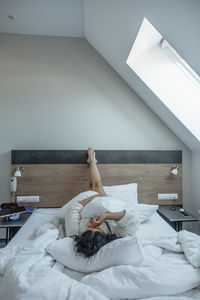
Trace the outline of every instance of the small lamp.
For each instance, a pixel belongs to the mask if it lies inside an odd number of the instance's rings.
[[[24,168],[20,166],[21,167],[16,167],[14,174],[14,176],[10,178],[10,184],[11,198],[12,202],[15,202],[16,200],[17,183],[17,177],[21,177],[22,175],[23,170],[24,172]]]
[[[171,169],[171,173],[176,176],[178,175],[179,167],[180,166],[173,166]]]
[[[23,167],[17,167],[14,174],[15,177],[21,177],[22,175],[22,173],[24,169]]]

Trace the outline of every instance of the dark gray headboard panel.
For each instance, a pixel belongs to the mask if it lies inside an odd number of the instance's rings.
[[[118,150],[95,150],[97,159],[99,164],[182,164],[182,150]],[[87,150],[12,150],[11,154],[12,156],[12,164],[71,164],[85,164],[87,159]]]

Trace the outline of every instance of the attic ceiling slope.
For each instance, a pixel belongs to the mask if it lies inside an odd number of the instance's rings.
[[[115,70],[144,101],[187,146],[192,150],[200,150],[200,143],[174,115],[169,110],[166,106],[162,104],[156,96],[126,64],[126,61],[144,17],[148,19],[173,46],[198,74],[200,73],[200,63],[199,59],[200,39],[198,32],[200,25],[200,20],[199,16],[200,8],[200,1],[192,0],[194,1],[180,0],[173,1],[157,0],[142,0],[138,1],[126,0],[122,1],[118,0],[84,0],[84,30],[86,38],[93,46]]]

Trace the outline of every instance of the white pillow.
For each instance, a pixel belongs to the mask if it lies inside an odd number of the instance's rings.
[[[126,205],[125,201],[120,200],[112,197],[98,197],[94,199],[82,208],[81,215],[83,217],[94,217],[94,218],[108,212],[118,212],[128,208]]]
[[[111,197],[97,197],[82,208],[81,215],[83,217],[96,217],[107,212],[115,212],[125,210],[123,209],[130,210],[136,210],[137,213],[139,217],[141,223],[145,222],[151,218],[153,214],[157,211],[158,207],[158,205],[141,204],[137,204],[137,206],[132,206],[128,203],[124,201]]]
[[[137,190],[138,184],[136,183],[129,183],[131,184],[127,184],[112,186],[104,186],[104,189],[106,193],[109,197],[113,197],[119,199],[119,200],[123,200],[132,207],[137,205],[138,203]],[[75,202],[79,202],[82,200],[99,193],[92,191],[87,191],[81,193],[75,197],[61,208],[59,214],[59,218],[64,218],[67,210],[70,203]]]
[[[132,207],[137,205],[138,203],[138,195],[137,191],[138,185],[137,183],[131,183],[129,184],[118,185],[112,186],[104,186],[104,189],[107,195],[107,196],[116,198],[124,201],[132,206]]]
[[[67,203],[62,207],[61,208],[59,212],[58,217],[63,218],[64,218],[68,209],[69,205],[73,202],[79,202],[96,194],[98,194],[97,192],[93,191],[85,191],[87,192],[83,192],[79,194]]]
[[[72,238],[67,237],[63,239],[58,240],[47,246],[47,252],[52,255],[54,259],[70,269],[75,270],[80,272],[89,273],[99,271],[113,266],[122,265],[132,265],[136,266],[140,264],[143,260],[143,258],[141,246],[137,238],[129,236],[130,237],[120,238],[115,240],[101,247],[97,253],[90,257],[86,257],[82,254],[76,253],[75,244]]]
[[[138,205],[136,209],[140,219],[140,222],[143,223],[150,219],[155,212],[156,212],[159,206],[157,205],[142,204],[138,204]]]

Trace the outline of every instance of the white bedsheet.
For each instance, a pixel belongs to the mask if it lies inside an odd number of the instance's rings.
[[[60,209],[58,208],[42,208],[34,211],[27,221],[23,226],[12,239],[9,243],[8,245],[9,247],[15,245],[19,244],[31,238],[32,235],[35,229],[52,219],[57,214]]]
[[[138,234],[143,240],[145,258],[143,263],[140,267],[126,266],[113,267],[97,273],[87,275],[70,270],[57,263],[54,264],[51,257],[45,253],[45,246],[58,237],[58,229],[53,227],[47,222],[56,215],[58,209],[41,209],[36,211],[4,250],[10,257],[8,261],[1,259],[0,266],[0,271],[5,274],[1,283],[1,300],[12,299],[28,300],[33,299],[88,299],[145,299],[200,299],[200,290],[194,287],[200,286],[200,269],[193,267],[182,253],[176,253],[166,250],[163,254],[162,247],[176,251],[181,251],[181,247],[177,247],[176,240],[177,233],[156,213],[151,220],[141,225],[141,228]],[[18,251],[16,247],[22,247],[22,242],[31,238],[35,228],[42,228],[42,224],[46,224],[42,235],[33,240],[27,242],[23,250]],[[59,289],[59,294],[55,291]],[[3,251],[0,256],[3,257]],[[12,284],[13,288],[9,288]],[[9,289],[9,293],[5,291]]]

